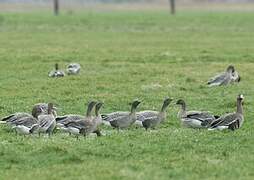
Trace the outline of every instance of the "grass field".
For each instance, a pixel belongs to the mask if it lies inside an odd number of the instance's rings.
[[[208,110],[218,114],[235,111],[236,94],[243,93],[245,97],[245,121],[243,127],[237,131],[214,132],[181,128],[176,116],[178,108],[173,105],[169,107],[167,121],[154,131],[134,128],[118,133],[110,128],[103,128],[108,135],[98,138],[91,137],[78,141],[74,138],[58,132],[51,138],[26,137],[16,136],[8,127],[0,125],[0,179],[35,179],[39,180],[48,179],[233,179],[254,179],[254,136],[253,131],[254,99],[254,32],[253,13],[233,12],[222,13],[194,12],[183,12],[173,16],[160,12],[125,12],[109,13],[88,12],[76,14],[63,14],[58,17],[53,17],[48,13],[25,13],[21,14],[5,13],[0,15],[0,117],[15,112],[29,112],[33,104],[40,102],[53,102],[60,108],[59,114],[74,113],[84,114],[88,100],[102,100],[105,104],[102,112],[106,113],[118,110],[129,110],[129,102],[136,98],[143,100],[139,110],[160,108],[164,96],[185,99],[190,110]],[[227,87],[207,88],[206,81],[213,75],[224,70],[228,64],[233,64],[240,73],[242,80],[239,84]],[[81,76],[70,76],[60,79],[51,79],[46,76],[57,61],[63,69],[69,62],[79,62],[82,66]]]

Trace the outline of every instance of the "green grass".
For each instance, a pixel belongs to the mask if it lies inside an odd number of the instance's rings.
[[[104,128],[108,134],[100,138],[76,139],[57,132],[51,139],[45,138],[16,136],[8,127],[0,126],[0,179],[146,179],[254,179],[254,157],[253,112],[254,86],[254,32],[253,13],[234,13],[182,12],[173,17],[165,13],[156,12],[108,13],[89,12],[81,14],[63,14],[57,18],[46,13],[0,14],[0,117],[15,112],[30,111],[33,104],[40,102],[54,102],[60,109],[59,115],[70,113],[84,113],[88,101],[93,99],[105,102],[104,113],[120,110],[129,110],[129,102],[136,98],[143,100],[139,110],[160,108],[164,96],[186,99],[189,109],[209,110],[217,114],[235,111],[235,96],[242,92],[245,96],[245,121],[243,127],[237,131],[212,132],[182,128],[176,116],[178,108],[172,105],[169,107],[167,121],[154,131],[132,128],[120,133],[108,128]],[[242,77],[241,84],[227,87],[208,88],[205,83],[211,76],[224,70],[228,64],[234,64]],[[80,76],[70,76],[60,79],[51,79],[46,76],[57,61],[64,68],[69,62],[78,62],[83,66]]]

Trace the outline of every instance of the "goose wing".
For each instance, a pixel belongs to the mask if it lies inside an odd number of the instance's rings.
[[[142,111],[137,113],[136,112],[137,119],[138,121],[153,120],[154,120],[158,119],[158,112],[156,111]]]
[[[210,114],[209,112],[199,111],[190,111],[186,113],[188,114],[187,115],[186,117],[191,119],[195,119],[201,121],[201,122],[206,121],[211,121],[215,120],[215,119],[214,115]]]
[[[17,121],[19,119],[26,117],[31,117],[33,116],[27,113],[19,112],[21,113],[17,113],[9,115],[1,119],[1,121],[6,121],[8,123]]]
[[[39,125],[39,126],[42,131],[46,131],[50,128],[53,123],[54,123],[55,119],[53,115],[40,115],[39,117],[38,115]]]
[[[32,117],[27,116],[29,117],[24,117],[20,119],[19,119],[12,124],[17,126],[18,125],[22,125],[27,127],[30,128],[35,124],[39,122],[38,121],[36,118]]]
[[[84,117],[84,116],[79,115],[75,115],[69,114],[71,115],[60,116],[56,118],[56,122],[59,123],[63,124],[71,121],[77,121],[85,118]]]
[[[220,126],[231,126],[231,128],[235,127],[239,122],[240,124],[240,122],[242,118],[243,117],[241,117],[236,113],[231,113],[227,114],[218,119],[213,122],[212,121],[211,128],[214,128]]]
[[[225,72],[220,74],[219,74],[213,77],[209,80],[208,80],[207,84],[211,86],[217,85],[221,85],[227,78],[227,76]]]
[[[125,117],[131,113],[127,112],[112,112],[114,113],[106,114],[102,114],[101,116],[103,121],[113,121],[118,119],[122,117]]]
[[[78,121],[72,121],[65,124],[65,127],[69,127],[79,129],[79,130],[81,133],[85,133],[90,132],[90,129],[92,132],[93,123],[91,121],[87,120],[80,120]]]
[[[108,122],[110,123],[112,127],[117,128],[124,128],[128,127],[131,123],[129,120],[129,113],[125,114],[121,116],[116,117],[112,120]]]

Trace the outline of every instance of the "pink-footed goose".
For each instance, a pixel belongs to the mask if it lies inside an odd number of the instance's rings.
[[[174,99],[168,97],[164,99],[162,106],[160,110],[161,111],[154,111],[150,110],[142,111],[136,113],[137,117],[137,122],[136,120],[135,124],[138,124],[142,126],[147,130],[149,128],[155,128],[155,127],[166,119],[166,110],[169,105],[172,101]]]
[[[213,121],[210,126],[209,130],[220,130],[227,129],[234,130],[239,129],[242,125],[244,121],[243,110],[243,102],[244,98],[242,94],[241,94],[237,96],[237,100],[236,107],[237,105],[236,112],[232,113],[228,113],[222,116],[218,119]]]

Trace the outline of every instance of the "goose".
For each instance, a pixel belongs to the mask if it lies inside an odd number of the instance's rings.
[[[39,137],[41,133],[47,133],[49,137],[50,137],[52,133],[55,128],[56,124],[55,116],[53,114],[53,105],[54,104],[50,103],[48,105],[48,114],[46,115],[40,115],[38,116],[39,126]]]
[[[104,121],[109,122],[109,124],[113,127],[119,129],[117,130],[127,128],[133,124],[136,120],[137,119],[136,114],[136,110],[138,106],[141,102],[138,100],[134,100],[131,105],[131,111],[129,112],[115,112],[108,114],[102,115],[103,122]]]
[[[169,106],[170,102],[174,99],[170,98],[165,98],[163,102],[163,104],[160,111],[154,111],[148,110],[135,113],[137,114],[137,122],[136,120],[135,124],[139,124],[145,128],[147,130],[149,128],[153,128],[162,122],[166,119],[166,108]]]
[[[44,103],[39,103],[34,105],[32,110],[32,114],[27,113],[23,112],[18,112],[7,116],[1,119],[1,123],[5,123],[11,126],[20,125],[24,125],[28,127],[32,127],[31,126],[38,121],[35,119],[37,119],[39,115],[43,114],[47,114],[48,110],[48,104]],[[56,109],[57,108],[53,107],[53,113],[56,117]]]
[[[226,71],[217,75],[210,79],[210,80],[206,83],[210,86],[208,87],[215,86],[227,85],[234,82],[238,82],[240,81],[240,77],[236,71],[235,70],[234,66],[230,65],[229,65],[226,70]]]
[[[65,124],[71,121],[77,121],[81,119],[85,119],[83,118],[91,116],[91,112],[94,107],[95,106],[97,102],[95,101],[91,101],[88,105],[86,113],[86,116],[82,115],[71,114],[63,116],[58,117],[56,118],[57,126],[61,128],[62,127],[64,127],[64,123]]]
[[[72,75],[79,74],[81,66],[79,65],[81,64],[76,63],[72,63],[68,65],[67,68],[67,73],[68,75]]]
[[[86,116],[86,117],[83,118],[79,120],[76,120],[70,121],[64,124],[64,126],[67,130],[70,133],[76,135],[77,139],[78,137],[78,135],[82,134],[85,136],[89,135],[89,134],[94,132],[99,136],[101,135],[99,130],[97,128],[100,122],[100,116],[99,111],[102,106],[102,103],[98,103],[95,110],[96,114],[96,118],[91,115],[91,112],[95,104],[93,103],[92,102],[92,106],[90,102],[90,107],[88,107],[89,110]]]
[[[64,77],[65,75],[64,71],[60,70],[59,71],[59,66],[56,62],[55,66],[55,70],[50,71],[48,75],[50,77]]]
[[[207,130],[220,130],[227,129],[234,130],[239,129],[242,125],[244,121],[243,110],[243,104],[244,96],[241,94],[237,96],[237,101],[236,106],[237,104],[236,112],[232,113],[228,113],[222,116],[218,119],[213,121],[211,124],[209,129]]]
[[[17,133],[17,134],[24,135],[24,136],[27,135],[31,134],[36,130],[38,129],[39,125],[37,124],[33,124],[30,128],[24,125],[21,125],[13,126],[13,129],[15,129]]]
[[[176,105],[180,105],[181,107],[180,111],[178,113],[178,118],[179,118],[181,122],[184,127],[193,128],[207,128],[208,125],[217,118],[219,117],[217,116],[215,116],[209,113],[210,112],[198,111],[187,111],[186,106],[186,104],[184,100],[180,99],[176,102]]]

